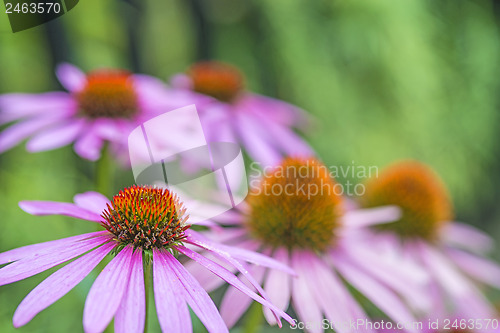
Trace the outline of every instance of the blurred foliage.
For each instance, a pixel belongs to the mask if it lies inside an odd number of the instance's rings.
[[[249,88],[258,92],[292,102],[312,113],[317,120],[307,137],[327,165],[361,165],[382,167],[395,159],[415,158],[430,164],[441,174],[453,197],[458,218],[480,226],[498,237],[500,214],[498,202],[500,198],[499,120],[500,56],[499,21],[491,0],[254,0],[250,1],[220,0],[111,1],[85,0],[63,17],[46,25],[18,33],[0,31],[0,92],[38,92],[60,89],[54,74],[54,65],[62,60],[74,63],[86,70],[104,66],[123,67],[166,79],[202,56],[234,63],[246,73]],[[39,154],[28,154],[21,146],[0,156],[0,251],[32,243],[93,231],[95,226],[68,218],[56,217],[33,217],[19,210],[16,202],[28,199],[69,201],[75,193],[93,189],[92,175],[94,166],[75,157],[70,148]],[[77,332],[82,330],[81,321],[84,299],[94,277],[89,277],[72,292],[39,315],[19,332]],[[9,286],[0,287],[0,332],[14,332],[11,319],[16,306],[29,291],[49,273],[43,274]],[[129,172],[123,169],[117,179],[118,184],[130,184],[133,180]],[[159,331],[155,316],[151,314],[151,332]],[[244,318],[234,332],[245,332]],[[279,331],[264,325],[261,332]]]

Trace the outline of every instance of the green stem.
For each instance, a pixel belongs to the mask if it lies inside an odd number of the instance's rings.
[[[145,318],[145,322],[144,333],[148,333],[148,322],[149,312],[150,308],[149,303],[151,291],[150,290],[151,286],[152,274],[152,262],[151,258],[148,254],[144,254],[143,259],[144,280],[145,288],[145,303],[146,307]]]
[[[113,185],[112,162],[108,147],[104,146],[102,153],[101,158],[97,161],[95,171],[95,186],[97,191],[102,194],[108,197],[114,193],[112,193]]]
[[[263,317],[262,305],[261,304],[257,302],[253,302],[253,303],[247,313],[245,323],[243,328],[243,332],[246,333],[256,333],[260,331],[260,327],[262,323]]]

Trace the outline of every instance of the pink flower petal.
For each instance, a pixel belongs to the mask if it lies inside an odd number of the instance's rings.
[[[140,249],[135,251],[132,256],[131,271],[127,289],[118,309],[115,316],[115,333],[139,333],[144,331],[146,311],[146,303],[143,266],[142,256],[142,252]]]
[[[401,210],[395,206],[385,206],[383,207],[374,208],[366,209],[359,209],[347,212],[343,216],[344,223],[345,227],[352,228],[361,228],[379,224],[390,223],[395,221],[400,218],[401,214]]]
[[[70,94],[63,92],[48,92],[50,93],[36,94],[19,94],[15,93],[11,94],[7,94],[0,96],[0,125],[16,120],[40,115],[40,117],[54,117],[58,118],[67,117],[75,113],[75,102]]]
[[[241,292],[241,291],[233,286],[229,286],[222,300],[220,307],[220,312],[222,317],[229,328],[232,328],[237,322],[249,307],[252,301],[252,299],[246,296],[249,294]],[[252,265],[248,272],[254,277],[256,282],[260,284],[263,280],[266,269],[263,267]],[[242,279],[247,287],[251,287],[252,285],[248,280],[242,277]]]
[[[183,333],[191,333],[192,331],[190,314],[184,297],[183,286],[178,277],[167,262],[164,254],[154,248],[153,253],[153,268],[154,290],[156,309],[160,325],[164,333],[169,331]]]
[[[279,309],[286,311],[289,305],[291,293],[291,277],[286,273],[279,270],[271,269],[269,270],[264,284],[264,288],[271,302]],[[288,250],[283,248],[278,248],[275,252],[273,256],[274,259],[288,266],[289,265]],[[264,308],[264,314],[268,322],[273,325],[277,323],[273,314],[268,308]]]
[[[76,205],[86,210],[94,213],[100,215],[107,207],[106,205],[111,202],[104,196],[100,193],[92,191],[88,191],[74,196],[74,201]]]
[[[248,153],[256,162],[261,163],[261,167],[272,166],[277,165],[282,159],[279,153],[272,146],[269,134],[264,132],[260,124],[255,121],[255,119],[242,113],[237,113],[234,120],[235,131],[241,139],[244,147]]]
[[[0,134],[0,154],[10,149],[25,139],[37,132],[59,122],[61,122],[62,118],[50,117],[45,117],[43,118],[37,118],[23,121],[13,125],[3,130]]]
[[[80,207],[74,204],[70,203],[61,202],[43,201],[19,201],[19,207],[26,212],[32,215],[42,216],[49,215],[62,215],[81,219],[95,222],[99,222],[103,221],[101,216],[89,210]]]
[[[101,231],[99,232],[94,232],[61,239],[40,243],[25,246],[4,252],[0,254],[0,265],[16,261],[21,259],[43,251],[51,251],[60,247],[67,247],[76,242],[94,237],[104,235],[109,233],[106,231]]]
[[[210,333],[220,333],[229,332],[219,313],[215,305],[206,292],[192,276],[170,253],[164,252],[159,255],[163,257],[164,263],[168,269],[172,270],[184,287],[183,291],[185,299],[189,305],[205,326]]]
[[[315,254],[308,251],[295,251],[297,272],[307,280],[308,287],[322,311],[328,319],[334,323],[344,323],[355,320],[348,311],[349,309],[345,306],[347,302],[346,293],[343,289],[345,288],[339,280],[335,272],[327,267]],[[339,324],[336,330],[340,333],[344,333],[351,332],[349,328]]]
[[[28,294],[18,307],[14,315],[13,321],[15,328],[25,325],[40,312],[55,302],[71,290],[87,276],[116,245],[114,242],[110,242],[79,258],[52,274]]]
[[[444,226],[440,234],[443,241],[452,246],[457,246],[470,251],[480,254],[490,252],[494,246],[494,241],[490,236],[474,227],[467,224],[456,222],[452,222]]]
[[[14,262],[0,269],[0,286],[22,280],[65,262],[78,256],[110,240],[110,236],[99,236],[97,237],[76,242],[68,246],[65,244],[58,247],[52,247],[41,250],[38,252]]]
[[[82,134],[82,136],[77,139],[74,145],[74,149],[77,154],[83,158],[92,161],[97,161],[101,156],[101,152],[104,142],[95,132],[94,128],[92,126],[89,130]]]
[[[496,263],[492,261],[463,251],[451,249],[447,251],[449,256],[450,256],[455,264],[463,271],[474,279],[482,283],[487,284],[493,287],[500,289],[500,266]]]
[[[103,270],[97,278],[92,286],[86,299],[83,317],[83,325],[86,333],[94,333],[103,332],[111,321],[121,303],[127,288],[132,266],[131,265],[132,253],[133,251],[131,246],[125,246],[116,256]]]
[[[343,254],[348,257],[351,263],[390,287],[404,297],[407,301],[418,309],[427,313],[430,310],[433,299],[425,292],[429,277],[421,267],[404,261],[404,258],[400,258],[401,262],[395,260],[389,261],[387,257],[378,252],[375,254],[371,248],[364,249],[362,246],[349,246]]]
[[[332,259],[335,266],[348,282],[361,292],[375,305],[385,312],[387,316],[396,321],[407,323],[416,321],[412,314],[408,311],[407,306],[399,299],[397,295],[388,288],[355,267],[342,257],[339,256]],[[417,332],[415,329],[408,329],[409,332]]]
[[[271,303],[266,299],[262,298],[249,288],[252,285],[247,283],[246,285],[237,278],[232,272],[215,262],[183,246],[177,246],[176,249],[201,265],[212,272],[216,275],[230,284],[235,288],[239,290],[251,298],[257,301],[267,307],[277,312],[282,316],[287,316],[283,311]],[[256,276],[255,279],[260,285],[262,278]],[[255,273],[263,274],[265,270],[264,270]]]
[[[59,80],[64,87],[66,89],[70,92],[78,92],[84,88],[87,81],[86,76],[80,69],[73,65],[67,63],[63,63],[58,66],[56,70],[56,74]]]
[[[258,253],[235,247],[219,244],[214,244],[195,231],[189,230],[187,233],[186,241],[188,242],[225,257],[230,257],[242,260],[274,269],[278,269],[293,275],[296,273],[287,266],[273,259]]]
[[[292,280],[292,299],[294,308],[300,320],[311,325],[313,327],[307,332],[316,333],[322,333],[323,331],[321,324],[323,317],[319,305],[316,301],[308,285],[308,282],[305,276],[300,274]],[[292,266],[295,270],[300,270],[301,262],[301,258],[293,251],[291,260]]]
[[[75,120],[60,126],[56,128],[51,128],[44,131],[40,133],[35,136],[28,142],[26,147],[29,152],[37,152],[50,150],[62,147],[71,143],[84,131],[85,125],[85,120],[79,119],[80,120]]]

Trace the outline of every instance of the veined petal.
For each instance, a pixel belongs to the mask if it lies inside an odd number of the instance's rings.
[[[34,275],[65,262],[78,256],[110,240],[110,237],[106,235],[74,242],[70,246],[66,246],[66,244],[56,247],[47,248],[43,249],[38,252],[14,262],[0,269],[0,285],[3,285],[19,281]]]
[[[222,279],[226,281],[234,287],[265,306],[279,313],[283,317],[288,316],[282,310],[274,305],[266,299],[263,298],[258,295],[240,280],[231,272],[217,263],[183,246],[177,246],[176,249],[198,263],[206,268]],[[258,278],[256,278],[257,282],[261,283]]]
[[[84,234],[56,240],[40,243],[28,245],[1,253],[0,254],[0,265],[16,261],[23,258],[28,257],[36,253],[43,251],[51,251],[60,247],[67,247],[75,242],[98,236],[104,235],[108,233],[107,231],[99,231],[101,232],[96,232]]]
[[[32,215],[42,216],[49,215],[62,215],[81,219],[96,222],[100,222],[104,219],[101,216],[91,211],[71,203],[58,202],[46,201],[19,201],[19,207],[26,212]]]
[[[83,325],[86,333],[94,333],[103,332],[114,316],[122,300],[128,285],[128,281],[131,273],[132,246],[125,246],[116,256],[103,270],[97,278],[92,286],[86,299],[83,317]]]
[[[311,324],[310,333],[322,333],[323,331],[321,324],[323,317],[319,305],[316,301],[308,285],[308,281],[304,275],[299,274],[297,277],[292,280],[292,299],[294,308],[300,320]],[[296,270],[300,270],[300,257],[293,251],[291,259],[292,267]]]
[[[233,327],[249,307],[251,303],[252,299],[248,297],[238,289],[233,286],[229,286],[229,287],[225,293],[220,306],[220,312],[222,317],[226,323],[229,328]],[[249,269],[249,273],[254,277],[256,282],[260,284],[263,280],[266,268],[259,266],[252,265]],[[245,283],[249,288],[251,284],[248,280],[243,277]]]
[[[136,250],[132,256],[130,279],[129,278],[128,287],[122,300],[115,316],[115,333],[140,333],[144,332],[146,309],[145,301],[146,301],[143,269],[142,252],[141,250]]]
[[[154,290],[156,309],[161,329],[165,332],[169,331],[183,333],[191,333],[192,331],[190,314],[182,291],[184,287],[175,273],[166,262],[163,253],[155,249],[153,251],[153,268]]]
[[[74,201],[76,205],[86,210],[94,213],[99,215],[106,209],[106,205],[110,202],[105,196],[98,192],[88,191],[90,192],[85,192],[74,196]]]
[[[280,270],[270,269],[268,272],[266,279],[264,283],[264,288],[271,302],[279,309],[286,311],[289,305],[291,293],[291,279],[290,275]],[[288,250],[283,248],[278,248],[272,256],[277,260],[288,266],[289,265]],[[268,322],[273,325],[277,323],[273,314],[268,308],[264,308],[264,314]]]
[[[190,230],[186,234],[187,236],[186,241],[210,251],[221,255],[225,257],[231,257],[274,269],[278,269],[293,275],[296,274],[291,268],[273,259],[258,253],[235,247],[219,244],[215,245],[197,232]]]
[[[166,252],[162,253],[158,252],[163,258],[165,265],[174,272],[184,287],[183,290],[185,299],[189,305],[205,326],[210,333],[220,333],[229,332],[219,313],[215,305],[207,293],[183,266],[170,253]]]
[[[16,328],[25,325],[41,311],[55,302],[71,290],[87,276],[117,244],[110,242],[79,258],[55,272],[42,282],[25,297],[18,307],[13,318],[13,323]]]

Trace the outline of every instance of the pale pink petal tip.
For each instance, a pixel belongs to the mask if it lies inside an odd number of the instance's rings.
[[[71,92],[75,92],[83,89],[86,83],[86,76],[80,69],[75,66],[68,63],[63,63],[58,66],[57,65],[56,74],[58,78],[61,83],[67,90]]]
[[[95,213],[70,203],[59,202],[43,201],[19,201],[19,207],[26,212],[32,215],[42,216],[47,215],[63,215],[77,218],[81,219],[95,222],[99,222],[102,220],[101,216]]]

